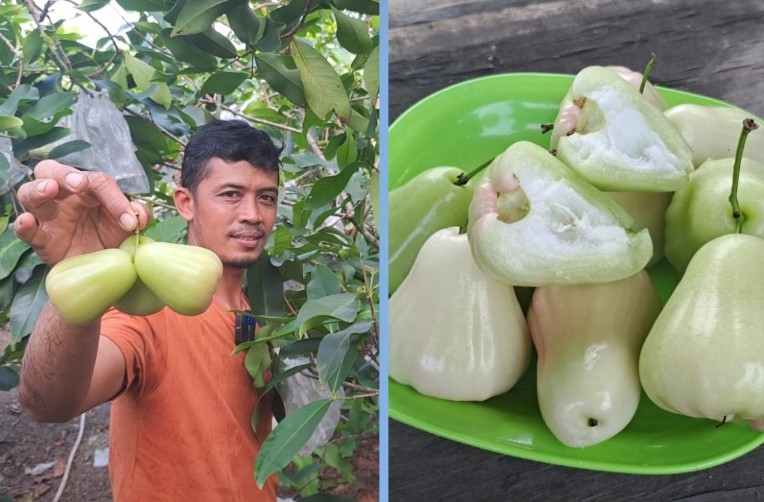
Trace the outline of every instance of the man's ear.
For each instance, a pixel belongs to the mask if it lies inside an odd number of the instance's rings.
[[[181,187],[182,188],[177,188],[173,195],[175,205],[178,212],[182,218],[189,222],[192,221],[194,214],[194,201],[193,196],[189,190]]]

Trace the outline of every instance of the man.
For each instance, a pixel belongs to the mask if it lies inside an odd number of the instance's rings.
[[[167,309],[146,317],[133,317],[113,309],[91,325],[78,328],[67,323],[50,303],[46,305],[30,337],[22,365],[20,399],[28,414],[37,421],[66,421],[95,406],[113,399],[110,436],[110,473],[115,501],[174,500],[234,501],[275,500],[276,480],[274,475],[261,490],[256,487],[252,470],[260,444],[270,430],[272,414],[269,400],[263,400],[257,435],[249,426],[258,395],[243,363],[243,355],[233,356],[235,315],[230,310],[249,308],[242,290],[245,270],[258,259],[273,228],[277,213],[279,151],[266,134],[240,121],[213,121],[201,128],[188,143],[184,156],[179,187],[173,195],[177,211],[188,223],[188,244],[208,248],[219,256],[225,268],[210,308],[200,316],[186,317]],[[144,206],[127,201],[114,180],[102,173],[82,172],[52,161],[42,161],[35,169],[35,180],[20,187],[18,197],[28,212],[17,217],[14,227],[17,237],[29,243],[49,267],[70,256],[117,246],[139,226],[143,229],[150,218]]]

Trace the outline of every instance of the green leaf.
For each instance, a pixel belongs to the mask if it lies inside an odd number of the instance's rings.
[[[279,272],[278,268],[272,265],[268,255],[263,251],[256,263],[248,268],[247,273],[247,294],[250,302],[250,306],[253,313],[261,315],[274,316],[279,316],[283,315],[285,311],[283,295],[283,281]]]
[[[322,263],[316,264],[310,274],[310,280],[305,288],[307,296],[309,300],[321,298],[325,296],[337,295],[342,293],[342,286],[336,274],[328,267]]]
[[[213,73],[203,84],[200,93],[203,94],[219,94],[226,95],[231,94],[247,79],[248,75],[246,72],[224,72]]]
[[[28,116],[39,120],[43,120],[54,116],[59,112],[63,110],[69,110],[76,100],[76,94],[73,92],[59,92],[45,96],[40,99],[31,107],[24,112],[24,116]]]
[[[188,42],[185,37],[171,37],[171,30],[168,28],[161,31],[160,37],[165,45],[178,60],[189,64],[195,69],[201,71],[209,71],[217,68],[217,59],[212,55],[196,47]]]
[[[30,247],[27,243],[17,238],[11,229],[7,229],[0,236],[0,279],[3,279],[11,274],[22,256]]]
[[[304,89],[298,70],[288,68],[285,63],[287,56],[282,56],[275,54],[265,53],[261,53],[256,54],[255,59],[257,67],[257,74],[262,78],[276,91],[284,96],[297,106],[305,107],[307,104],[305,97]]]
[[[301,17],[308,3],[308,0],[290,0],[287,4],[272,11],[268,16],[275,21],[284,25],[289,25],[299,20]]]
[[[124,118],[129,125],[131,137],[137,146],[143,146],[147,148],[152,149],[164,154],[168,152],[170,148],[167,137],[162,132],[154,123],[143,118],[127,114]]]
[[[351,11],[371,15],[379,15],[379,2],[372,0],[332,0],[332,2],[338,9]]]
[[[284,418],[265,439],[257,456],[254,473],[256,481],[259,487],[263,486],[269,476],[284,468],[295,456],[310,438],[327,412],[332,402],[332,398],[312,402],[299,408]]]
[[[316,299],[309,299],[301,308],[298,314],[295,322],[298,327],[298,335],[301,337],[310,329],[321,324],[328,319],[336,319],[347,322],[353,321],[357,314],[359,307],[359,303],[357,295],[352,293],[342,293]]]
[[[306,226],[309,218],[312,212],[305,208],[305,200],[304,198],[297,201],[294,205],[292,209],[292,222],[294,226],[298,228],[302,228]]]
[[[45,264],[40,257],[35,253],[30,251],[30,252],[24,254],[22,258],[14,269],[14,273],[13,275],[18,282],[25,282],[25,279],[18,278],[25,273],[27,273],[31,276],[32,271],[38,266]]]
[[[229,25],[238,39],[250,49],[253,48],[262,36],[265,26],[265,22],[260,19],[247,4],[243,4],[234,8],[226,14]]]
[[[14,89],[13,91],[0,106],[0,116],[4,115],[11,116],[15,115],[19,103],[22,101],[34,100],[39,99],[39,93],[38,89],[27,84],[23,84]]]
[[[261,396],[273,389],[280,383],[293,375],[298,373],[311,367],[313,363],[308,363],[300,365],[294,366],[286,370],[277,372],[268,382],[265,387],[261,391]]]
[[[354,54],[366,54],[372,47],[372,41],[366,23],[359,19],[351,17],[336,9],[332,9],[334,14],[337,25],[337,39],[342,47]]]
[[[290,43],[291,53],[300,75],[305,91],[305,97],[311,109],[321,118],[325,120],[330,112],[334,110],[340,118],[346,120],[350,118],[351,110],[350,102],[346,91],[338,74],[321,53],[306,43],[295,40]]]
[[[370,121],[365,117],[359,113],[354,109],[352,109],[350,118],[348,121],[348,126],[352,129],[359,132],[366,132],[369,127]]]
[[[281,40],[280,36],[283,29],[284,29],[284,25],[275,21],[269,17],[266,17],[261,37],[255,45],[256,49],[261,52],[268,53],[277,51],[281,46]]]
[[[19,382],[19,376],[17,372],[6,366],[0,366],[0,391],[8,391],[18,386]],[[0,494],[0,500],[2,500],[2,494]],[[9,498],[8,501],[13,500]]]
[[[305,339],[299,340],[280,347],[279,352],[279,356],[283,358],[292,357],[298,355],[316,354],[321,340],[320,338],[307,338]]]
[[[379,172],[376,170],[372,170],[369,179],[369,194],[375,229],[379,234],[380,228],[381,209],[380,202],[380,187]]]
[[[357,350],[350,345],[353,336],[362,333],[368,332],[372,327],[371,321],[363,321],[352,325],[340,331],[324,336],[319,346],[316,362],[320,381],[325,384],[334,393],[339,389],[349,373],[358,354]]]
[[[23,57],[26,64],[37,59],[41,53],[43,45],[43,40],[40,34],[39,28],[35,28],[26,35],[23,45]]]
[[[0,155],[0,181],[8,181],[10,178],[10,165],[7,158],[3,155]],[[4,211],[0,212],[0,235],[4,233],[8,229],[8,225],[10,221],[11,206],[10,204],[6,206]]]
[[[218,32],[213,27],[201,33],[183,37],[199,49],[217,57],[229,59],[237,57],[237,50],[230,40]]]
[[[185,2],[182,6],[178,14],[177,20],[172,31],[172,36],[185,35],[204,32],[209,28],[216,19],[227,11],[241,4],[243,0],[191,0]]]
[[[311,190],[306,200],[306,207],[311,210],[316,209],[328,204],[344,190],[352,176],[363,164],[359,162],[354,162],[344,167],[337,175],[323,177],[316,181]]]
[[[69,135],[71,131],[67,128],[59,127],[55,127],[43,134],[23,139],[14,139],[12,143],[15,156],[19,159],[23,159],[28,155],[29,151],[52,143],[64,138]]]
[[[363,77],[367,91],[369,95],[372,105],[376,102],[376,98],[379,91],[379,46],[375,46],[371,52],[366,63],[364,64]]]
[[[338,149],[336,155],[336,161],[338,166],[340,166],[343,171],[351,167],[350,164],[356,160],[358,155],[356,138],[351,134],[347,134],[346,139]],[[348,125],[353,126],[353,117],[357,116],[354,109],[349,122]]]
[[[0,131],[6,131],[8,130],[22,127],[24,123],[23,120],[15,116],[0,116]]]
[[[105,6],[109,4],[110,0],[83,0],[76,8],[85,12],[92,12],[100,9]]]
[[[332,227],[323,227],[312,234],[305,236],[305,240],[318,246],[325,245],[333,246],[336,245],[342,247],[348,247],[352,245],[352,240],[345,234]]]
[[[126,52],[124,58],[125,65],[128,71],[132,76],[136,84],[136,90],[141,91],[147,90],[152,86],[156,86],[156,90],[150,94],[150,98],[155,102],[163,106],[167,109],[171,106],[172,98],[168,85],[163,82],[155,82],[153,81],[157,73],[156,69],[150,65]]]
[[[271,361],[270,350],[267,344],[258,344],[249,348],[245,357],[245,367],[253,380],[255,388],[262,389],[265,385],[264,376],[270,367]]]
[[[342,133],[333,135],[323,149],[324,154],[327,159],[332,159],[336,157],[338,148],[342,145],[348,141],[348,137],[347,133]]]
[[[116,0],[117,5],[128,11],[164,11],[168,8],[162,0]]]
[[[157,223],[146,230],[145,235],[157,241],[175,243],[177,243],[181,241],[187,227],[187,222],[180,216],[176,214]]]
[[[83,150],[88,148],[92,145],[86,141],[82,140],[73,140],[68,142],[58,145],[52,149],[48,155],[48,158],[53,159],[57,159],[69,154]]]
[[[34,272],[31,279],[23,284],[19,289],[15,296],[10,310],[11,332],[11,343],[17,343],[25,336],[31,332],[44,306],[48,300],[48,296],[45,287],[44,280],[47,273],[47,267],[38,267]]]
[[[312,270],[310,280],[306,287],[307,299],[315,299],[341,293],[342,291],[340,282],[336,274],[330,268],[323,264],[316,264]]]
[[[0,280],[0,311],[8,312],[14,296],[14,291],[15,281],[12,276],[7,277],[7,278]]]
[[[279,255],[287,250],[292,242],[292,236],[290,231],[286,228],[282,226],[279,226],[273,231],[271,239],[272,239],[273,245],[271,252],[274,256]]]
[[[47,122],[38,120],[34,118],[25,115],[21,117],[24,123],[23,128],[27,138],[44,134],[52,130],[56,125],[59,119],[54,119]]]
[[[355,483],[356,479],[353,474],[351,465],[342,455],[339,448],[334,443],[327,443],[324,447],[324,460],[328,466],[332,467],[342,473],[343,477],[351,484]]]

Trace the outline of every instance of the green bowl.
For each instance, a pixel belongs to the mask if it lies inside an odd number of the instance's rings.
[[[389,417],[414,427],[459,442],[494,452],[547,463],[603,471],[640,474],[670,474],[700,470],[724,463],[745,454],[764,442],[764,435],[743,424],[729,423],[721,426],[710,420],[689,418],[660,410],[643,393],[637,413],[627,427],[611,439],[585,448],[571,448],[560,443],[547,428],[539,412],[535,381],[535,360],[530,369],[511,391],[483,402],[454,402],[421,395],[411,387],[389,379]],[[425,169],[443,165],[457,166],[468,172],[499,154],[515,141],[526,140],[548,147],[549,137],[541,133],[540,124],[553,122],[563,97],[573,80],[572,75],[516,73],[497,75],[466,81],[439,91],[420,101],[400,116],[389,128],[389,188],[394,189]],[[664,303],[677,284],[680,276],[663,260],[648,271]],[[685,103],[730,106],[718,100],[672,89],[658,88],[669,106]]]

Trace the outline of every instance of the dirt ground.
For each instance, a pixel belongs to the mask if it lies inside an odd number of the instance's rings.
[[[94,502],[111,502],[112,498],[107,467],[100,462],[108,450],[109,404],[102,405],[86,413],[80,442],[75,452],[68,475],[66,473],[68,460],[80,432],[80,418],[61,424],[37,424],[26,417],[18,401],[16,389],[8,392],[0,391],[0,502],[44,502],[56,500],[56,493],[65,482],[59,501]],[[377,435],[371,435],[360,439],[352,462],[357,482],[353,485],[339,483],[330,493],[359,502],[372,502],[379,499],[379,452]],[[0,329],[0,351],[7,345],[7,334]],[[288,500],[292,494],[282,489],[280,496]],[[330,471],[325,476],[334,477]]]

